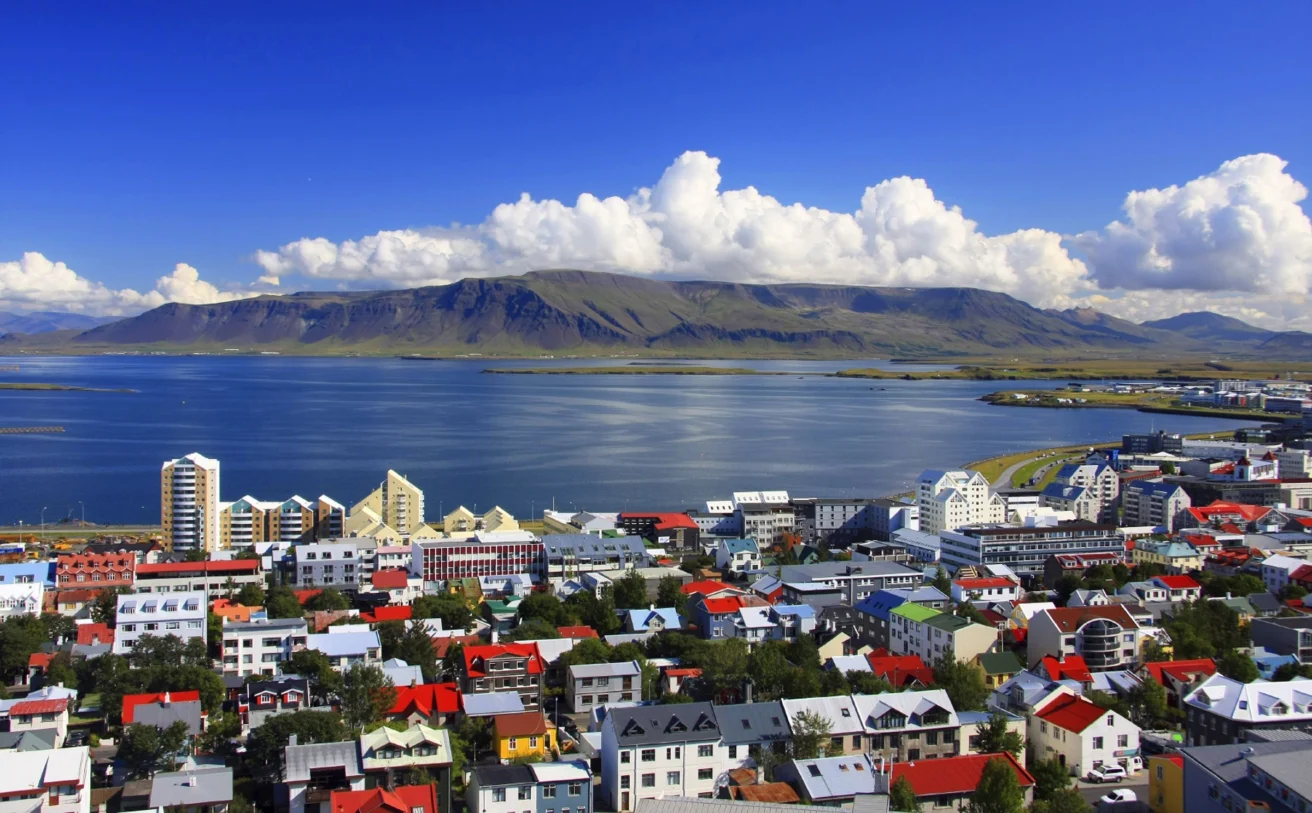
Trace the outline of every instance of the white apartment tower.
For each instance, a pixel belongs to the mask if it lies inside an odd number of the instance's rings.
[[[925,533],[936,534],[944,530],[954,530],[967,525],[983,523],[1000,523],[1006,520],[1006,500],[991,489],[988,481],[980,472],[961,470],[927,470],[917,479],[917,496],[920,530]]]
[[[161,518],[165,540],[176,551],[201,550],[211,552],[220,548],[220,521],[219,498],[220,465],[218,460],[207,458],[197,452],[183,457],[164,462],[161,475]]]
[[[424,496],[422,491],[397,472],[389,470],[382,484],[350,509],[353,516],[365,508],[370,509],[378,515],[383,523],[399,532],[403,537],[407,537],[424,525]]]

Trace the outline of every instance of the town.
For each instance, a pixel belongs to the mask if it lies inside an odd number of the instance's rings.
[[[173,809],[206,813],[451,813],[715,812],[732,803],[776,813],[787,804],[904,811],[1305,810],[1312,796],[1300,771],[1312,754],[1312,443],[1255,431],[1220,441],[1154,432],[1052,464],[1020,488],[969,470],[926,470],[911,493],[896,498],[807,499],[779,491],[737,492],[684,511],[553,511],[520,520],[501,507],[431,517],[423,491],[395,470],[350,507],[327,496],[223,500],[220,461],[194,452],[162,464],[160,531],[135,537],[64,533],[60,527],[17,535],[0,547],[0,663],[12,699],[0,701],[1,794],[15,810],[72,813]]]

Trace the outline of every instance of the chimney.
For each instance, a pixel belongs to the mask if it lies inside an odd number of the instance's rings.
[[[649,606],[649,611],[653,611],[656,609],[656,605],[654,603],[650,603]]]
[[[188,787],[193,787],[193,788],[197,786],[197,779],[195,775],[189,775],[184,781],[184,785]]]
[[[499,631],[494,627],[491,632],[490,643],[496,645],[499,641]]]
[[[171,694],[167,690],[164,694],[162,702],[163,706],[169,706],[171,702]]]
[[[298,743],[298,736],[294,733],[289,736],[287,744],[289,746],[296,746]]]

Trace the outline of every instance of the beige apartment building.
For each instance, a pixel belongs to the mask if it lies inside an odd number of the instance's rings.
[[[325,495],[312,502],[295,495],[284,502],[260,501],[248,495],[234,502],[220,504],[220,544],[222,548],[245,547],[261,542],[274,542],[278,541],[299,543],[338,538],[345,535],[346,517],[345,507]]]
[[[161,521],[165,543],[176,551],[200,550],[209,551],[217,550],[220,544],[220,515],[219,502],[220,462],[194,452],[183,457],[164,462],[161,473]]]
[[[381,523],[395,530],[403,536],[407,537],[424,524],[424,493],[396,471],[389,470],[380,486],[351,508],[352,517],[367,509],[373,512]]]

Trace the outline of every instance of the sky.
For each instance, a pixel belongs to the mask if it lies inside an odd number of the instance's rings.
[[[168,301],[203,302],[298,290],[406,287],[555,267],[609,270],[666,278],[885,285],[968,285],[1004,291],[1042,307],[1092,307],[1137,320],[1208,308],[1274,328],[1311,328],[1312,236],[1306,185],[1312,181],[1312,3],[1278,1],[1258,5],[1222,3],[795,4],[451,4],[227,3],[3,4],[0,12],[0,310],[60,310],[112,315],[137,313]]]

